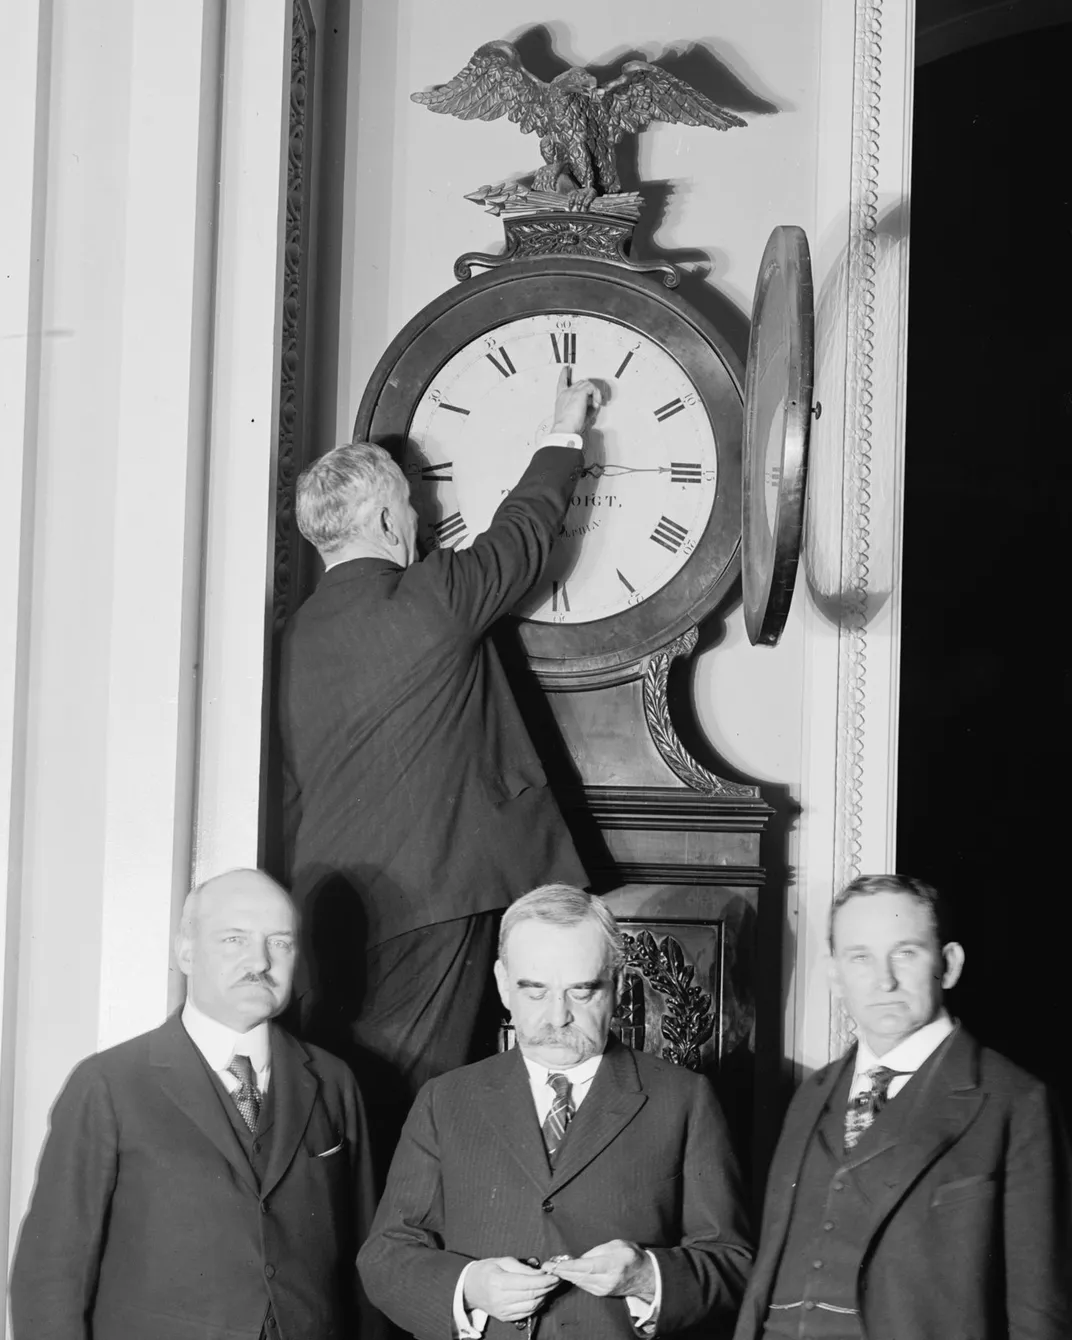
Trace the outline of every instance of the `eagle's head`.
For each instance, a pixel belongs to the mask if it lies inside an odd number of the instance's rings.
[[[591,97],[598,85],[598,80],[583,67],[571,67],[551,80],[551,86],[557,93],[582,95]]]

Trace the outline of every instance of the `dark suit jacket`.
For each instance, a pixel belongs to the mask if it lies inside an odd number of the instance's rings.
[[[1043,1085],[958,1028],[899,1140],[885,1139],[871,1144],[868,1161],[884,1160],[857,1284],[859,1308],[868,1340],[1067,1340],[1072,1334],[1069,1288],[1072,1280],[1072,1186],[1067,1138]],[[762,1330],[793,1207],[796,1184],[807,1145],[844,1070],[855,1065],[855,1047],[845,1057],[817,1072],[799,1089],[789,1109],[771,1169],[755,1270],[742,1309],[734,1340],[754,1340]]]
[[[438,549],[406,569],[380,559],[358,559],[332,567],[287,627],[282,654],[280,703],[283,750],[298,813],[291,881],[299,899],[326,888],[338,918],[351,890],[365,924],[356,930],[369,946],[412,929],[500,907],[542,882],[588,883],[507,683],[498,655],[485,636],[492,624],[526,593],[542,573],[564,514],[581,454],[571,448],[538,450],[521,481],[499,507],[487,532],[467,550]],[[346,928],[340,919],[318,932],[329,941]],[[314,938],[321,917],[309,908]]]
[[[554,1171],[550,1172],[521,1053],[513,1050],[435,1079],[422,1089],[403,1132],[372,1232],[358,1259],[369,1297],[394,1320],[423,1340],[449,1336],[454,1289],[468,1261],[508,1255],[544,1259],[559,1253],[577,1255],[614,1238],[625,1238],[654,1251],[664,1283],[659,1335],[669,1335],[706,1322],[703,1335],[723,1334],[716,1321],[732,1322],[751,1258],[735,1163],[718,1105],[706,1079],[611,1041],[594,1082],[569,1129]],[[537,1333],[545,1340],[565,1330],[580,1340],[634,1336],[625,1303],[621,1298],[595,1298],[574,1287],[563,1287],[542,1310]],[[485,1336],[517,1338],[513,1325],[490,1320]]]
[[[303,1045],[273,1024],[271,1031],[273,1125],[269,1162],[260,1188],[203,1060],[175,1014],[160,1028],[85,1060],[77,1067],[55,1104],[31,1205],[21,1232],[10,1289],[14,1340],[258,1340],[270,1300],[281,1340],[356,1340],[359,1324],[355,1253],[371,1216],[363,1112],[353,1076],[343,1064],[319,1049]]]

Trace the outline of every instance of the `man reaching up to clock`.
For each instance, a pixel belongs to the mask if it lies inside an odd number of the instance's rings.
[[[541,578],[582,464],[582,432],[601,404],[600,390],[588,380],[571,385],[565,368],[556,387],[553,423],[517,485],[503,498],[487,530],[463,551],[441,548],[417,557],[417,519],[406,478],[385,450],[365,443],[334,448],[306,470],[297,483],[297,526],[324,560],[326,573],[284,632],[279,709],[293,843],[291,885],[303,911],[310,980],[301,1005],[307,1032],[362,1070],[383,1171],[409,1104],[424,1081],[469,1061],[480,1018],[483,988],[495,959],[498,913],[524,891],[545,882],[588,882],[513,698],[489,631]]]

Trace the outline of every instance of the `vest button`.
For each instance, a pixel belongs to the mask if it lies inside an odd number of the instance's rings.
[[[546,1213],[552,1213],[554,1207],[551,1199],[545,1199],[542,1203],[541,1209]]]
[[[810,1311],[815,1310],[816,1306],[815,1302],[811,1300],[806,1300],[803,1305],[805,1310]]]
[[[817,1259],[812,1262],[813,1269],[817,1270],[821,1270],[824,1264],[822,1260]]]
[[[271,1263],[264,1265],[264,1273],[266,1277],[270,1279],[274,1277],[275,1272],[275,1268]]]
[[[824,1231],[828,1232],[834,1229],[835,1225],[833,1221],[828,1221],[824,1222],[822,1226]]]
[[[841,1192],[844,1188],[844,1183],[839,1181],[832,1183],[832,1189],[836,1192]]]

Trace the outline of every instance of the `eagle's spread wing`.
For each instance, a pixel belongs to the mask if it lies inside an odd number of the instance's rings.
[[[480,47],[463,70],[447,83],[425,92],[412,93],[411,99],[439,113],[448,113],[463,119],[495,120],[505,114],[525,133],[536,131],[542,136],[553,132],[553,119],[547,84],[525,70],[514,44],[504,41],[492,41]]]
[[[605,120],[605,132],[611,144],[616,144],[624,134],[639,132],[653,120],[714,127],[722,130],[746,125],[741,118],[721,107],[684,81],[661,67],[642,61],[631,61],[622,66],[622,74],[597,92]]]

